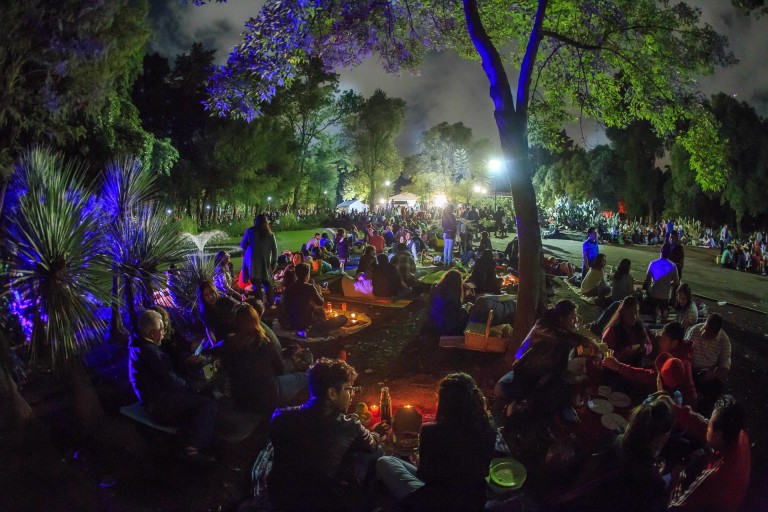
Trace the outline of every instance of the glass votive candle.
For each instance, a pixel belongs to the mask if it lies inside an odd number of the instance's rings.
[[[342,302],[341,305],[341,307],[342,311],[346,311],[347,310],[347,306],[346,302]]]

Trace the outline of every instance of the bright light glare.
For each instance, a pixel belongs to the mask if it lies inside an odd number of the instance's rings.
[[[205,207],[208,211],[209,209],[210,211],[211,207],[210,205],[206,205]]]
[[[480,193],[482,189],[479,185],[474,185],[474,189],[473,187],[475,193]]]
[[[488,168],[491,173],[495,173],[501,170],[502,166],[502,162],[500,160],[496,159],[491,159],[488,163]]]
[[[437,194],[436,196],[435,194],[433,201],[435,206],[438,207],[444,207],[447,203],[447,197],[443,194]]]
[[[385,181],[385,186],[388,186],[386,187],[390,186],[391,182],[388,180]]]
[[[167,209],[166,212],[166,213],[170,215],[172,212],[172,210],[171,209]]]
[[[271,198],[273,197],[269,196],[267,198],[268,201],[270,201],[273,199]]]
[[[383,205],[384,203],[385,205],[386,201],[384,198],[380,198],[379,201],[379,203]]]
[[[482,187],[480,191],[483,195],[484,194],[487,192],[487,189],[483,187],[483,189]]]

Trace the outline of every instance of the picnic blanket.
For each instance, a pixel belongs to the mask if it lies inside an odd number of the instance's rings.
[[[563,280],[574,293],[579,296],[580,299],[589,304],[596,305],[596,297],[588,297],[581,292],[580,286],[576,286],[571,283],[567,280]]]
[[[358,312],[354,312],[356,316],[354,324],[350,319],[347,324],[338,329],[331,331],[324,336],[318,337],[303,337],[297,334],[297,331],[283,328],[276,322],[271,328],[274,333],[282,340],[288,340],[303,343],[314,343],[331,341],[349,336],[362,330],[370,326],[372,322],[370,318],[366,314]],[[350,317],[352,311],[345,314]]]

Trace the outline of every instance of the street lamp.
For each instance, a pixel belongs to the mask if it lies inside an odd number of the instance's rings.
[[[390,180],[386,180],[385,182],[385,186],[386,202],[388,205],[390,195],[389,188],[391,184],[391,182]]]
[[[492,178],[494,191],[494,212],[497,208],[496,199],[497,194],[496,187],[496,176],[495,176],[498,172],[502,170],[503,164],[502,160],[496,159],[492,159],[488,161],[488,167],[489,171],[494,177]]]

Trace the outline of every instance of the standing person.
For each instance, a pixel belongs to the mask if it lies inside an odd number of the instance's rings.
[[[263,299],[262,286],[266,292],[266,303],[271,306],[274,302],[274,289],[273,276],[277,263],[277,246],[275,237],[270,228],[266,215],[262,213],[255,217],[253,226],[245,232],[240,245],[244,251],[243,264],[243,271],[253,287],[257,299]]]
[[[448,204],[444,209],[442,213],[442,224],[444,244],[443,264],[448,265],[452,264],[453,252],[453,247],[457,230],[457,224],[454,212],[454,208],[452,204]]]
[[[149,415],[160,423],[180,427],[183,447],[181,457],[188,461],[210,463],[216,460],[203,453],[212,444],[217,411],[216,403],[210,398],[198,394],[196,390],[174,371],[170,356],[160,349],[164,328],[162,315],[155,311],[147,310],[142,313],[138,321],[138,337],[132,340],[128,349],[128,366],[129,378],[135,394]]]
[[[335,245],[340,264],[339,268],[343,272],[346,264],[350,257],[351,247],[351,243],[346,234],[346,232],[343,228],[339,228],[336,233],[334,240]]]
[[[379,444],[380,435],[365,428],[356,416],[346,414],[355,392],[356,371],[344,361],[321,358],[308,369],[309,401],[300,406],[275,410],[271,420],[269,434],[274,450],[274,463],[268,477],[268,490],[270,498],[283,511],[328,511],[339,512],[358,509],[352,504],[361,499],[355,493],[357,480],[362,480],[369,467],[384,453]]]
[[[396,499],[400,500],[395,509],[402,511],[472,511],[481,510],[486,500],[486,476],[494,451],[496,432],[487,411],[485,398],[472,377],[465,373],[451,373],[442,380],[439,387],[437,411],[434,422],[423,425],[420,433],[419,444],[420,463],[418,468],[394,456],[381,457],[376,464],[377,474]]]
[[[670,251],[669,260],[677,266],[678,278],[682,280],[682,274],[684,262],[684,250],[679,241],[679,236],[677,231],[672,231],[666,243],[670,245]]]
[[[585,241],[582,246],[582,280],[584,279],[591,266],[599,253],[599,243],[597,239],[597,234],[595,226],[588,229],[588,237]]]
[[[672,219],[668,219],[668,220],[665,226],[665,243],[669,241],[672,233],[676,233],[675,229],[674,228],[674,222]]]
[[[649,299],[655,309],[655,323],[661,322],[666,322],[668,316],[670,299],[672,298],[672,291],[676,289],[679,283],[679,278],[677,272],[677,267],[669,259],[671,248],[669,244],[661,245],[660,258],[651,262],[649,266],[643,286],[643,290],[647,290]]]
[[[494,236],[505,236],[505,225],[504,227],[505,219],[505,214],[503,209],[500,205],[496,211],[494,215],[495,227],[495,231]]]

